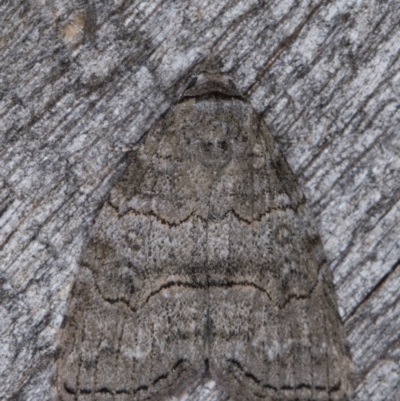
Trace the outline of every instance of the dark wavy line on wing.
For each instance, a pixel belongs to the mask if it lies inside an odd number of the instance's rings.
[[[279,211],[293,210],[296,214],[299,207],[306,203],[305,199],[298,202],[279,206],[275,207],[270,207],[263,213],[259,215],[259,217],[251,219],[251,220],[240,215],[236,210],[232,208],[228,210],[224,214],[217,218],[213,218],[211,217],[206,219],[200,215],[196,215],[196,210],[194,210],[182,219],[175,221],[170,221],[151,210],[144,212],[138,210],[133,208],[129,208],[126,212],[122,213],[121,214],[120,209],[109,201],[108,204],[121,216],[130,213],[137,215],[148,217],[153,217],[162,224],[171,227],[176,227],[188,221],[191,217],[195,217],[204,222],[207,222],[211,220],[223,220],[230,213],[237,218],[236,219],[249,225],[255,222],[260,222],[268,215],[274,212]]]
[[[102,298],[106,302],[112,304],[121,303],[135,313],[142,307],[154,296],[166,289],[174,287],[182,287],[207,290],[206,286],[199,283],[197,284],[179,281],[171,281],[165,284],[164,284],[155,290],[151,292],[141,304],[138,308],[133,308],[125,297],[111,298],[102,296],[100,289],[98,287],[96,288],[98,293]]]
[[[303,295],[291,294],[281,306],[274,301],[268,291],[254,283],[247,281],[242,281],[236,282],[232,281],[220,282],[209,282],[207,286],[200,283],[192,283],[180,281],[170,281],[162,285],[150,293],[137,309],[132,307],[126,298],[106,298],[102,297],[105,301],[111,304],[122,303],[133,312],[136,312],[149,302],[150,299],[164,290],[175,287],[182,287],[196,289],[206,290],[211,287],[218,288],[248,287],[251,287],[265,294],[274,305],[280,309],[284,309],[292,299],[300,300],[305,299],[309,299],[312,295],[319,281],[318,277],[315,283],[307,295]],[[97,289],[100,295],[101,295],[100,289]]]
[[[310,384],[304,383],[300,383],[294,386],[284,385],[278,388],[268,383],[262,383],[261,379],[260,379],[251,372],[245,370],[238,360],[232,358],[227,360],[229,362],[242,372],[244,376],[250,379],[255,383],[260,386],[264,388],[270,389],[276,392],[283,390],[284,391],[293,391],[302,389],[306,389],[315,390],[319,392],[325,392],[329,394],[340,391],[341,387],[341,383],[340,381],[334,385],[328,388],[320,386],[316,386],[314,387]]]
[[[105,386],[94,390],[86,388],[80,388],[77,390],[72,388],[65,383],[64,382],[64,387],[65,391],[69,394],[75,395],[80,394],[103,394],[116,395],[121,394],[134,395],[140,391],[148,390],[149,385],[141,385],[131,391],[124,389],[112,390]],[[175,371],[182,363],[186,362],[186,358],[180,358],[175,364],[172,368],[170,372],[160,375],[150,383],[154,385],[161,380],[166,379],[170,373]],[[178,379],[182,372],[182,371],[179,371],[177,377]]]

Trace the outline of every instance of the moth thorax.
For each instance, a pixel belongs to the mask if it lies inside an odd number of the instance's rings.
[[[232,158],[232,147],[228,135],[229,132],[227,124],[217,120],[212,122],[209,128],[200,139],[198,143],[199,148],[198,150],[200,162],[206,166],[212,167],[215,169],[219,169],[225,166]]]

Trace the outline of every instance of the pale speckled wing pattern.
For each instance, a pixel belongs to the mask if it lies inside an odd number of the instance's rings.
[[[291,171],[261,119],[224,76],[205,76],[197,76],[181,100],[148,134],[101,211],[90,242],[83,256],[82,265],[71,296],[68,314],[62,333],[62,352],[57,365],[56,388],[59,398],[65,400],[132,400],[161,399],[188,389],[208,373],[235,400],[347,400],[349,389],[347,373],[349,364],[332,285],[319,236],[306,211],[304,197]]]

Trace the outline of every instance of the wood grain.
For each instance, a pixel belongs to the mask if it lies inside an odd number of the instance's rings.
[[[171,0],[130,2],[121,0],[87,3],[81,0],[44,2],[19,0],[0,3],[0,158],[0,224],[1,292],[0,399],[49,400],[51,363],[56,346],[55,342],[80,255],[87,242],[91,226],[107,194],[126,165],[126,154],[171,105],[181,81],[194,66],[211,54],[220,59],[223,71],[231,73],[242,91],[247,93],[253,106],[261,113],[301,183],[316,218],[333,275],[354,365],[355,400],[397,400],[400,384],[399,222],[400,164],[399,114],[400,83],[399,66],[400,12],[396,2],[372,1],[199,1],[175,2]],[[193,393],[190,399],[213,399],[223,397],[211,383]]]

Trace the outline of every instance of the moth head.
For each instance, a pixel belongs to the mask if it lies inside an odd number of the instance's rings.
[[[204,70],[190,76],[186,81],[185,89],[180,98],[194,97],[212,94],[217,94],[241,98],[242,96],[231,77],[229,75],[214,71]]]

